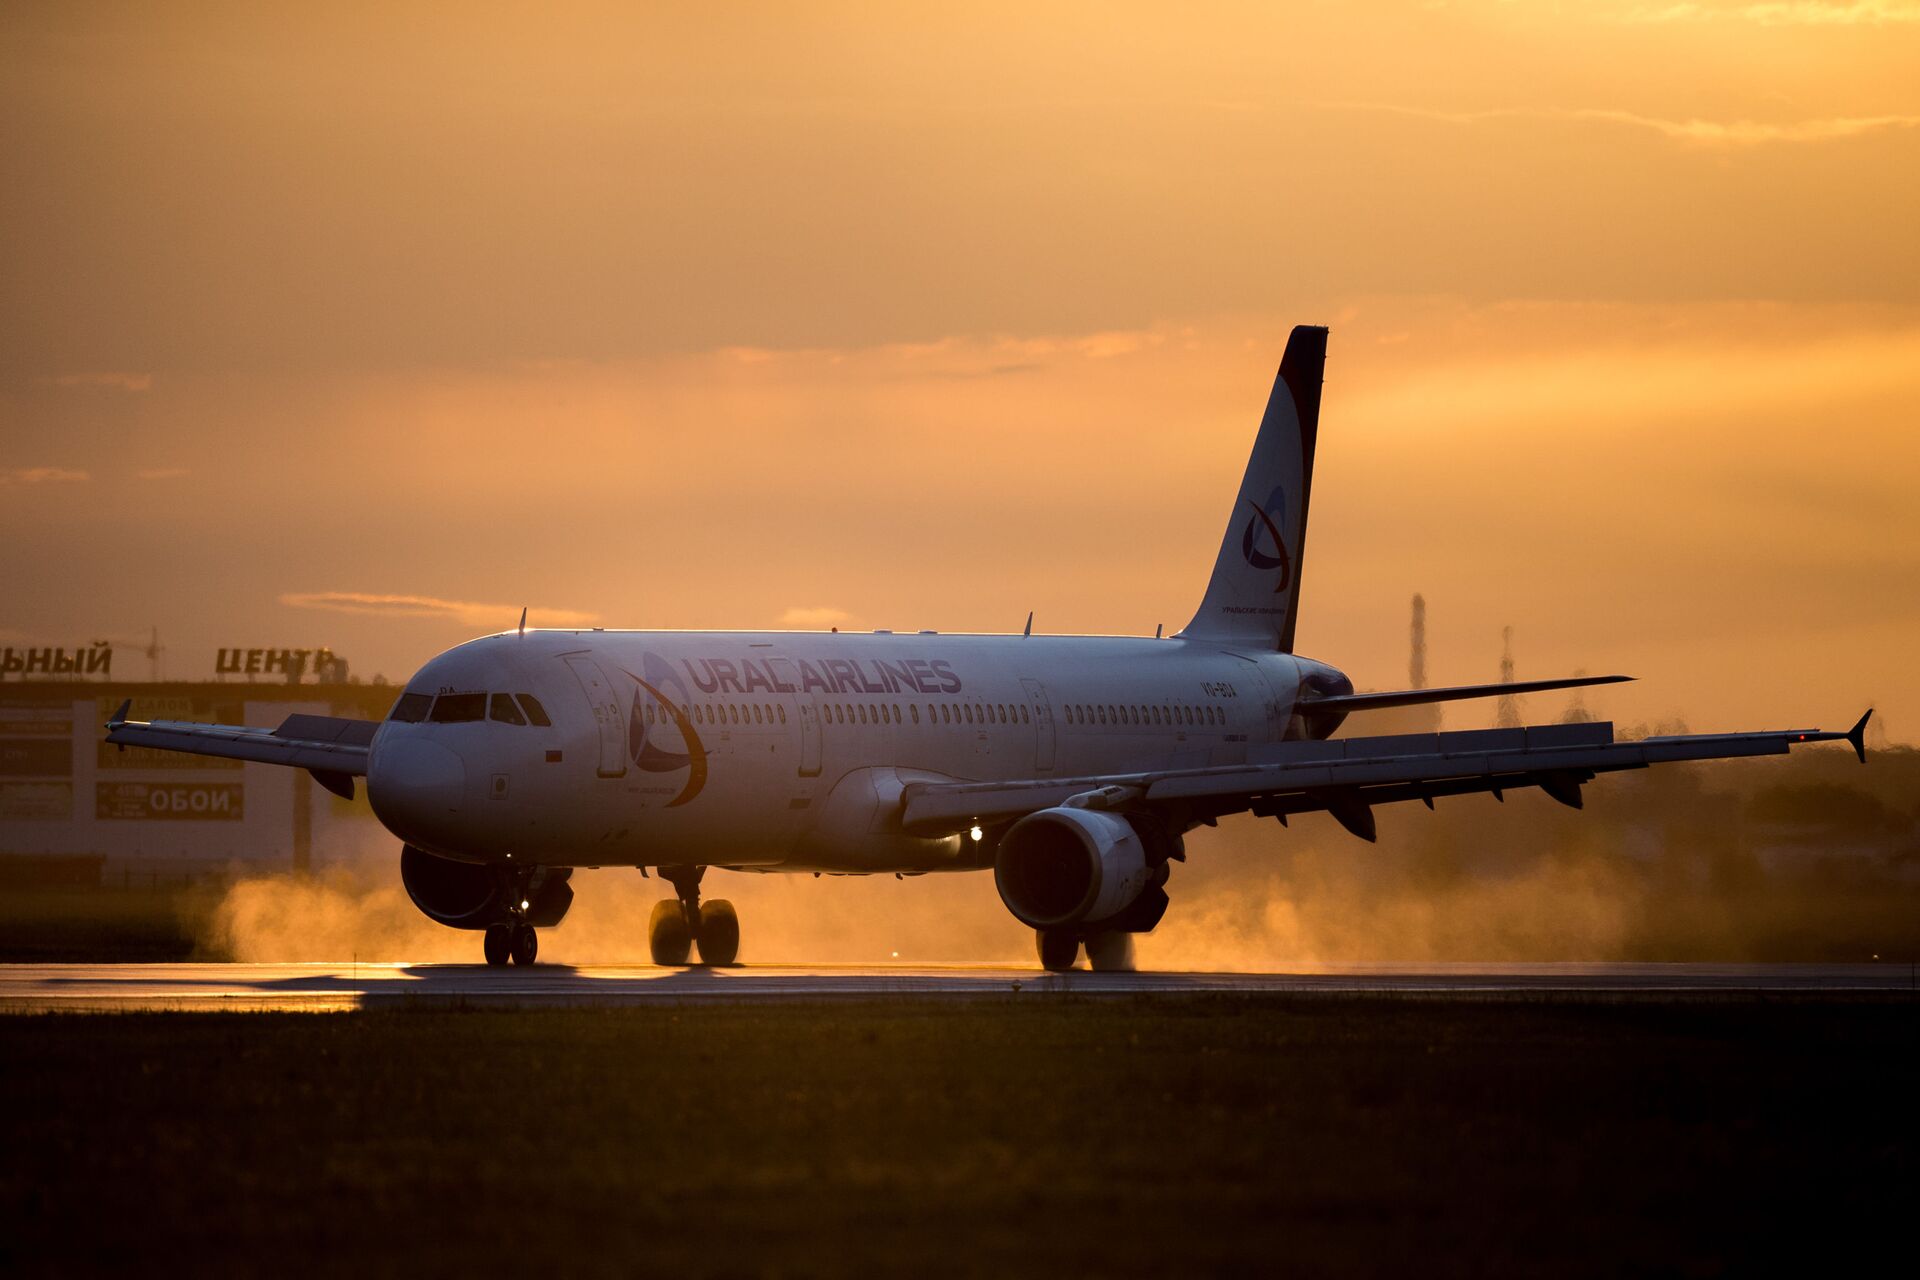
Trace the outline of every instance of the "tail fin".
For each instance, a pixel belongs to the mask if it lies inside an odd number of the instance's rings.
[[[1328,330],[1317,326],[1296,326],[1291,333],[1206,592],[1198,612],[1180,635],[1186,638],[1252,645],[1288,652],[1293,650]]]

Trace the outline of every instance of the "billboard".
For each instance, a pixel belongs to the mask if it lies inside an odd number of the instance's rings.
[[[241,782],[171,782],[125,781],[95,783],[95,819],[106,821],[242,821],[244,817],[244,791]]]
[[[0,780],[0,820],[49,821],[71,821],[73,806],[73,783],[65,780],[10,780]]]
[[[0,777],[9,778],[34,777],[50,778],[71,777],[73,770],[72,747],[70,738],[30,738],[0,737]]]

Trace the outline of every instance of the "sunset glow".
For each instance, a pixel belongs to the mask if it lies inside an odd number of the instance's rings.
[[[1018,630],[1147,633],[1192,611],[1288,327],[1333,326],[1301,644],[1378,687],[1403,682],[1407,599],[1426,593],[1436,682],[1493,679],[1503,624],[1513,624],[1521,676],[1621,670],[1643,678],[1586,701],[1623,722],[1681,716],[1699,731],[1759,718],[1838,728],[1871,703],[1900,740],[1920,716],[1909,643],[1920,618],[1920,443],[1920,6],[1887,3],[1226,5],[1174,12],[1150,6],[752,9],[719,16],[613,7],[479,17],[449,7],[347,11],[13,8],[0,21],[6,341],[0,352],[0,524],[9,552],[6,640],[56,645],[160,630],[171,675],[208,671],[221,644],[324,645],[393,680],[474,632],[530,625]]]

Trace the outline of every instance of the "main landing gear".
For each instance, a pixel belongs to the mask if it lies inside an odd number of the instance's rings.
[[[1133,934],[1116,931],[1104,931],[1086,935],[1054,930],[1036,930],[1037,953],[1042,967],[1051,972],[1064,972],[1072,969],[1084,944],[1090,968],[1097,972],[1132,971],[1134,967]]]
[[[491,924],[485,931],[483,945],[485,959],[488,966],[501,967],[512,961],[515,965],[530,966],[536,961],[538,947],[537,933],[533,926],[520,922]]]
[[[701,963],[711,966],[733,965],[737,957],[739,944],[739,920],[733,905],[724,899],[701,903],[699,886],[705,867],[661,867],[659,873],[674,889],[678,897],[655,903],[649,922],[649,944],[653,963],[665,966],[687,965],[692,948],[697,945]]]

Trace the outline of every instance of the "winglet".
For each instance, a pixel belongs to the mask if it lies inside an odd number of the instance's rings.
[[[518,634],[523,635],[526,629],[527,613],[527,607],[523,606],[518,625]]]
[[[111,715],[105,727],[110,731],[120,728],[126,723],[131,704],[131,697],[122,702],[118,708]]]
[[[1032,626],[1034,618],[1034,613],[1030,610],[1023,632],[1023,636],[1030,637],[1032,633]]]
[[[1866,761],[1865,732],[1874,710],[1869,708],[1847,734],[1846,739],[1853,747],[1859,760],[1863,765]]]

